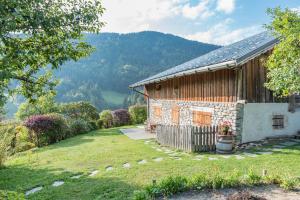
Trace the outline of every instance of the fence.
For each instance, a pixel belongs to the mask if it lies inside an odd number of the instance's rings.
[[[218,130],[218,126],[205,126],[201,127],[191,126],[167,125],[158,125],[156,128],[157,139],[160,144],[189,152],[212,151],[216,150],[216,137]]]

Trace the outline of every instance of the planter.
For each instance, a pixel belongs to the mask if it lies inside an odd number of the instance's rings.
[[[218,135],[216,146],[216,152],[222,154],[229,154],[233,152],[233,150],[234,136],[232,135]]]

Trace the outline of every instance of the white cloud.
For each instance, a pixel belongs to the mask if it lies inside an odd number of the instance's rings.
[[[202,20],[206,19],[214,14],[215,7],[215,0],[199,0],[199,3],[194,6],[191,5],[189,0],[103,0],[103,5],[106,9],[103,16],[103,20],[107,23],[103,30],[109,32],[122,32],[120,33],[143,31],[141,30],[159,29],[156,27],[161,27],[162,21],[171,19],[182,20]]]
[[[296,12],[300,14],[300,6],[297,8],[292,8],[291,10]]]
[[[226,19],[224,22],[216,24],[213,27],[206,31],[198,32],[197,33],[185,36],[187,38],[193,40],[214,44],[223,45],[227,45],[238,41],[250,36],[258,33],[262,31],[261,27],[256,25],[248,27],[235,29],[233,30],[230,29],[229,26],[232,22],[232,19]]]
[[[208,18],[214,14],[214,12],[209,9],[209,3],[212,1],[208,0],[203,0],[199,2],[198,5],[194,6],[190,6],[190,4],[188,3],[183,6],[182,11],[183,16],[190,19],[195,19],[199,17],[202,19]]]
[[[148,1],[140,0],[104,0],[103,5],[106,9],[103,16],[103,19],[107,24],[103,31],[118,32],[132,32],[139,31],[151,28],[151,25],[156,23],[161,20],[178,15],[181,12],[180,7],[180,3],[187,1],[185,0],[146,0]]]
[[[235,8],[235,0],[218,0],[217,5],[217,11],[222,11],[228,14],[233,12]]]

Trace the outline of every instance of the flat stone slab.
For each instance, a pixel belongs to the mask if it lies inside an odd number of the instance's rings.
[[[263,155],[269,155],[273,153],[274,152],[256,152]]]
[[[292,146],[298,144],[297,142],[283,142],[285,143],[281,143],[280,145],[287,146]]]
[[[164,159],[160,157],[152,159],[156,162],[160,162]]]
[[[201,158],[195,158],[191,160],[201,161],[203,159]]]
[[[180,154],[178,153],[173,153],[169,154],[169,156],[178,156]]]
[[[35,193],[43,189],[43,187],[41,186],[33,188],[30,190],[26,191],[25,196],[27,196],[31,194]]]
[[[148,132],[146,132],[144,128],[129,128],[127,129],[120,129],[120,130],[123,134],[127,136],[131,139],[135,140],[139,140],[150,139],[155,138],[155,134],[152,134]]]
[[[156,147],[156,151],[161,152],[164,150],[157,148]]]
[[[147,162],[147,160],[142,160],[138,161],[138,164],[146,164]]]
[[[94,172],[93,170],[89,176],[91,177],[97,175],[99,172],[99,170],[95,170]]]
[[[123,168],[130,168],[131,167],[130,163],[124,163],[123,166]]]
[[[176,160],[182,160],[182,158],[178,157],[170,157]]]
[[[231,158],[231,155],[223,155],[220,157],[227,159]]]
[[[218,160],[218,158],[214,157],[209,157],[208,160],[213,161],[214,160]]]
[[[257,154],[249,153],[244,153],[245,156],[252,157],[257,157],[258,155]]]
[[[246,158],[240,155],[235,155],[236,159],[241,160],[241,159],[245,159]]]
[[[82,177],[83,175],[84,174],[80,174],[78,175],[72,176],[71,179],[78,179]]]
[[[112,171],[113,169],[113,167],[112,166],[108,166],[104,169],[106,169],[106,171]]]
[[[54,187],[58,187],[64,184],[64,181],[56,181],[51,185]]]

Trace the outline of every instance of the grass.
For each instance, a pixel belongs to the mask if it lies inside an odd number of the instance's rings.
[[[115,105],[122,105],[124,100],[127,95],[128,94],[125,94],[113,91],[102,91],[102,95],[105,101],[108,102],[109,102]]]
[[[227,178],[231,173],[247,174],[250,168],[257,174],[261,174],[263,169],[267,169],[269,175],[278,174],[294,177],[299,177],[300,173],[299,162],[300,164],[300,146],[288,147],[279,152],[275,152],[271,155],[261,155],[255,158],[248,157],[242,160],[238,160],[234,158],[224,159],[217,155],[203,154],[206,157],[210,156],[221,158],[210,162],[207,158],[200,161],[194,160],[195,154],[180,154],[182,160],[175,160],[170,158],[163,152],[159,152],[152,148],[156,144],[145,144],[143,140],[138,141],[132,140],[119,133],[117,128],[110,129],[95,131],[88,134],[75,137],[47,147],[41,148],[35,151],[27,151],[10,158],[6,163],[6,167],[0,170],[0,190],[4,190],[21,194],[30,189],[37,186],[44,186],[43,190],[29,196],[28,199],[127,199],[131,198],[135,190],[139,190],[152,183],[152,180],[160,181],[169,176],[184,176],[189,177],[200,173],[209,174],[217,173]],[[59,187],[52,187],[51,184],[57,180],[62,180],[66,183]],[[87,175],[94,170],[99,170],[99,173],[92,178]],[[127,162],[131,164],[131,169],[122,169],[122,165]],[[137,164],[138,160],[146,159],[148,163],[141,165]],[[70,177],[79,174],[85,174],[79,179],[71,179]],[[154,162],[153,158],[161,157],[165,159],[160,162]],[[107,166],[112,166],[114,169],[108,172],[104,171]]]

